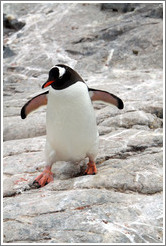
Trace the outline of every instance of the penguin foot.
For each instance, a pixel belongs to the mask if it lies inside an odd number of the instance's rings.
[[[97,172],[97,170],[95,162],[90,162],[86,165],[88,165],[87,169],[85,171],[84,175],[95,175]]]
[[[42,187],[49,183],[53,181],[53,174],[50,169],[52,168],[47,168],[49,167],[45,168],[43,172],[38,176],[36,177],[33,183],[38,188]]]

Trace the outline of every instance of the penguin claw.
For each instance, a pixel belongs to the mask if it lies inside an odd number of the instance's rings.
[[[33,182],[33,186],[34,185],[38,188],[42,187],[53,181],[53,173],[49,170],[51,169],[46,169],[38,176],[37,176]]]
[[[39,183],[35,180],[34,180],[31,186],[33,188],[40,188],[41,187]]]
[[[95,175],[97,172],[96,164],[94,162],[92,163],[89,162],[87,165],[88,165],[87,169],[85,171],[84,175]]]

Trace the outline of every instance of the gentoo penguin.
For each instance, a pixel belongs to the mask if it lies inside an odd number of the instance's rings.
[[[48,80],[43,84],[42,89],[50,86],[49,90],[42,93],[33,98],[24,105],[21,110],[21,119],[26,119],[27,115],[38,108],[43,105],[47,105],[46,122],[46,130],[47,134],[46,139],[45,153],[46,157],[46,165],[44,171],[33,181],[40,187],[42,187],[52,181],[53,181],[53,174],[51,170],[52,165],[57,161],[70,161],[77,162],[87,157],[89,160],[85,174],[97,174],[97,169],[95,164],[95,160],[98,150],[98,144],[99,136],[97,128],[96,119],[92,101],[100,101],[112,104],[121,109],[123,109],[123,103],[121,99],[114,95],[106,91],[89,88],[78,73],[68,66],[61,64],[52,67],[49,73]]]

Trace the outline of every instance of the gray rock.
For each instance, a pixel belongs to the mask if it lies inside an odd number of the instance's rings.
[[[115,11],[117,11],[125,13],[127,12],[134,11],[136,7],[140,5],[141,4],[136,3],[138,4],[134,3],[102,3],[101,5],[101,9],[104,10],[112,9],[110,10]]]
[[[10,15],[3,14],[3,30],[4,34],[10,35],[11,34],[16,31],[20,30],[21,29],[25,26],[25,23],[17,20],[14,16]]]
[[[89,242],[93,243],[126,242],[130,243],[136,241],[142,242],[144,243],[150,240],[150,242],[158,242],[161,235],[161,231],[158,225],[161,225],[160,214],[158,209],[161,204],[158,203],[159,195],[143,197],[139,195],[119,193],[117,198],[116,193],[105,190],[100,190],[100,194],[97,189],[88,190],[83,190],[67,191],[55,192],[43,191],[42,193],[36,192],[28,195],[22,194],[22,199],[19,195],[14,200],[19,204],[15,211],[15,215],[10,217],[6,216],[13,209],[14,203],[13,198],[7,198],[11,205],[5,206],[4,219],[6,221],[4,229],[4,238],[8,238],[8,235],[10,235],[8,242],[17,241],[35,242],[47,240],[47,242],[65,242],[71,243],[76,242],[78,243]],[[154,231],[153,226],[149,226],[152,222],[155,227],[157,224],[157,229],[155,235],[153,233]],[[15,227],[13,222],[16,218]],[[106,203],[109,199],[109,205]],[[149,209],[153,209],[153,213]],[[145,230],[147,230],[147,234],[145,234]],[[40,198],[40,203],[38,202]]]
[[[3,58],[11,57],[12,56],[17,55],[9,48],[11,47],[5,46],[3,46]]]
[[[101,10],[111,10],[113,11],[125,13],[135,11],[135,13],[139,12],[140,13],[145,13],[144,17],[157,18],[163,18],[163,5],[161,4],[150,3],[152,4],[144,3],[145,4],[136,3],[102,3],[101,6]]]
[[[35,113],[32,114],[34,115],[29,115],[24,121],[20,118],[22,117],[14,116],[12,117],[12,121],[7,117],[4,118],[4,141],[15,139],[30,138],[37,136],[45,135],[46,133],[46,125],[45,127],[46,119],[46,114],[44,113],[40,114],[40,117],[38,117],[37,112]],[[18,128],[13,127],[17,124]],[[20,114],[20,109],[19,112]],[[33,124],[31,123],[34,122]]]
[[[4,137],[3,150],[3,220],[3,243],[72,243],[115,243],[126,244],[137,243],[163,243],[163,108],[163,22],[162,18],[163,6],[159,3],[138,3],[134,8],[132,3],[124,4],[114,3],[118,11],[101,11],[101,4],[81,3],[51,3],[5,3],[3,7],[6,14],[15,16],[19,21],[27,23],[22,29],[4,38],[5,47],[9,47],[16,55],[4,59],[3,116]],[[43,188],[38,189],[32,184],[35,177],[41,173],[46,163],[44,152],[46,133],[45,123],[46,117],[46,106],[29,115],[25,120],[21,120],[20,113],[21,107],[31,98],[42,91],[41,86],[47,79],[49,68],[58,63],[64,63],[76,69],[85,80],[89,87],[108,91],[120,97],[124,102],[124,110],[119,110],[115,107],[93,102],[100,136],[99,152],[96,161],[98,173],[91,176],[83,175],[86,168],[87,158],[78,163],[66,162],[57,162],[53,166],[54,181]]]

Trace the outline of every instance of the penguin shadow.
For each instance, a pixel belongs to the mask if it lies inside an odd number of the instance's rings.
[[[68,162],[60,161],[53,164],[52,169],[54,180],[66,180],[73,179],[79,177],[87,176],[86,172],[85,174],[86,167],[87,169],[88,158],[78,162],[74,162],[70,161]],[[105,161],[106,161],[113,158],[112,156],[107,156],[101,156],[96,159],[96,166],[98,170],[102,167],[105,166]],[[39,182],[34,182],[34,180],[33,180],[27,185],[29,185],[29,189],[34,189],[43,188],[37,183]],[[42,170],[40,167],[40,171],[42,172]],[[87,175],[90,176],[94,176],[92,175]],[[44,170],[44,165],[43,168]],[[98,174],[93,174],[96,175]],[[46,185],[48,184],[47,182]]]
[[[76,162],[69,161],[69,162],[60,161],[53,164],[52,169],[51,171],[53,172],[54,180],[67,180],[82,176],[86,176],[85,171],[87,167],[88,159],[86,161],[86,159],[78,162]],[[33,180],[30,182],[29,183],[29,188],[32,189],[36,189],[41,188],[39,184]],[[44,170],[44,167],[43,168]],[[47,186],[47,183],[46,184]]]
[[[52,172],[54,173],[55,178],[62,179],[62,180],[75,178],[76,177],[85,175],[85,171],[87,167],[88,158],[87,160],[83,160],[78,162],[74,162],[70,161],[66,162],[58,162],[54,164],[52,168]]]

